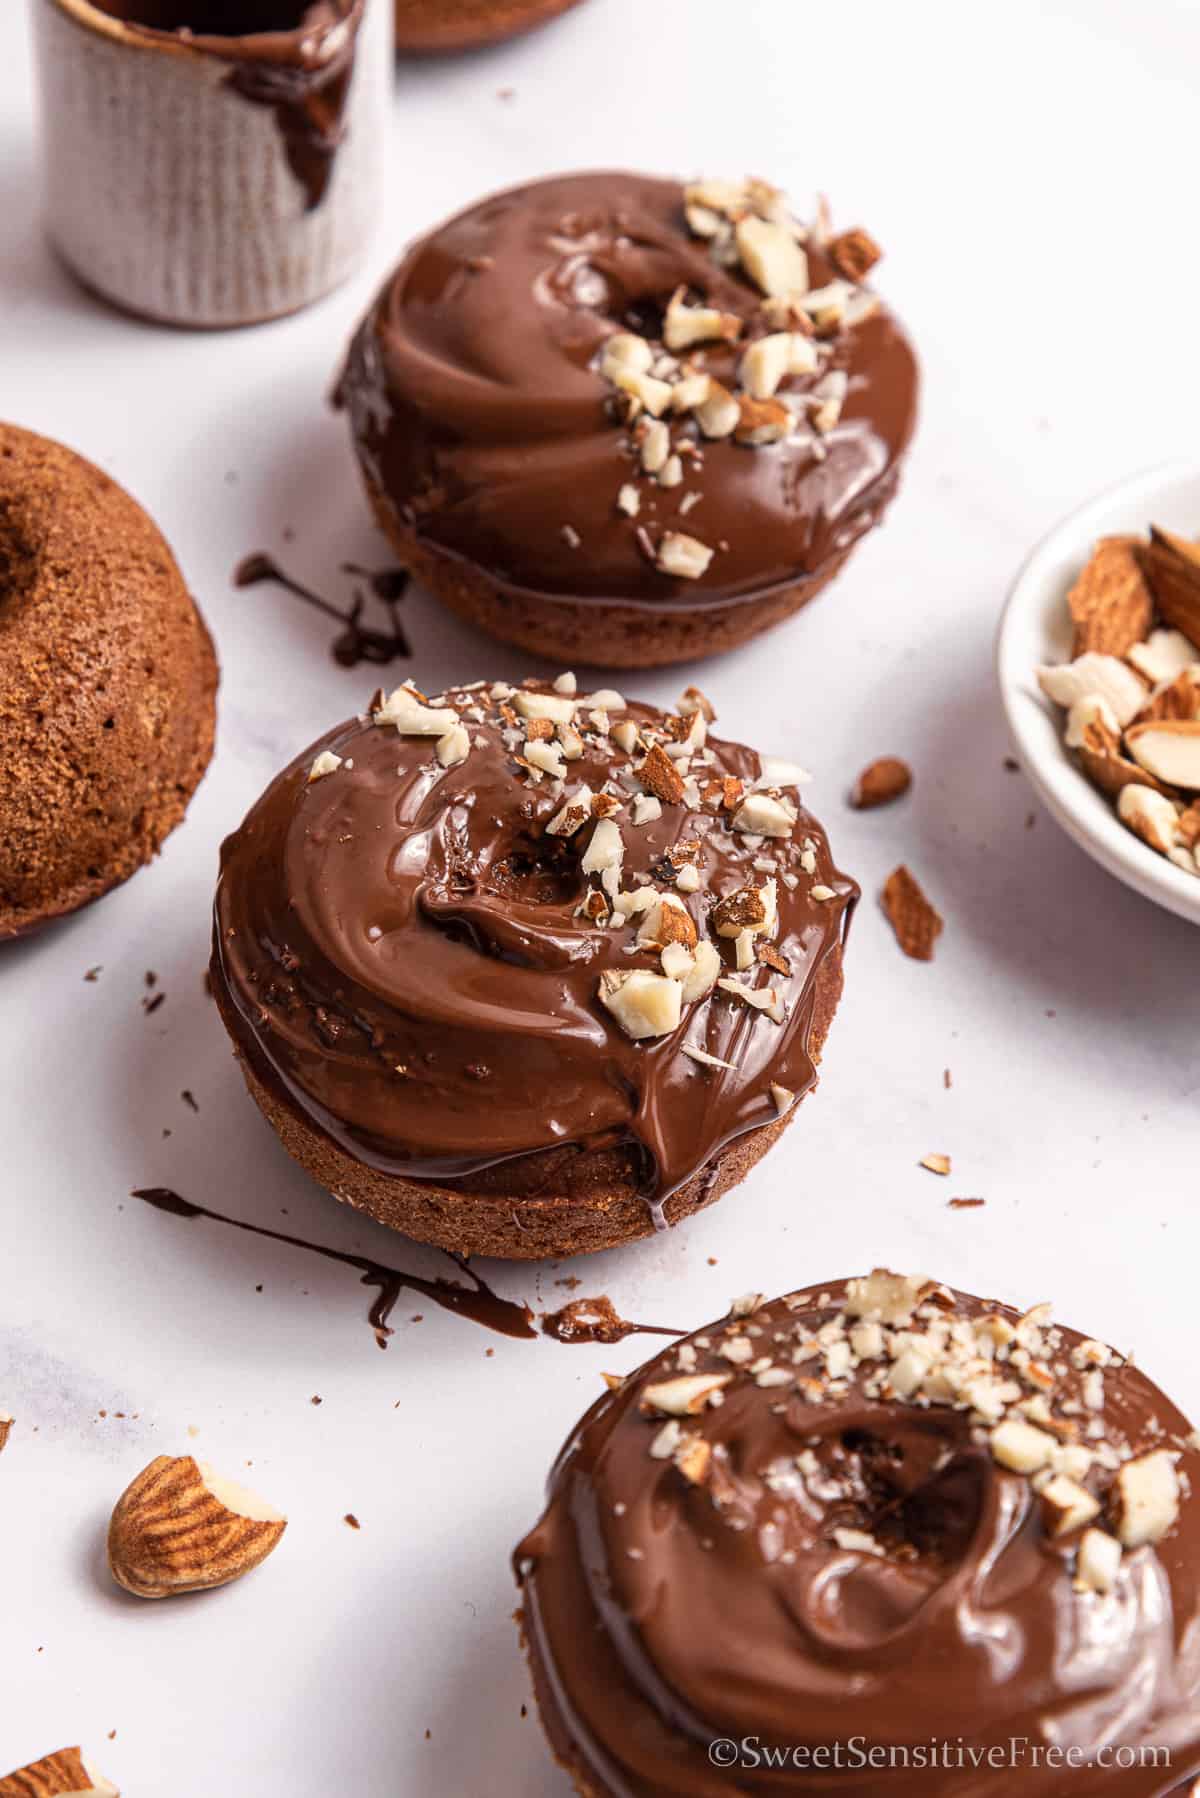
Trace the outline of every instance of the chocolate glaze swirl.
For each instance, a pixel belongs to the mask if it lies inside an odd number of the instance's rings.
[[[715,899],[753,879],[754,858],[779,867],[777,946],[791,971],[770,976],[787,1009],[780,1025],[722,991],[685,1008],[679,1028],[651,1041],[631,1041],[596,999],[601,971],[656,966],[650,951],[630,953],[631,931],[600,928],[575,914],[589,887],[579,862],[589,831],[572,840],[542,834],[564,797],[559,782],[531,783],[517,762],[495,703],[478,687],[444,696],[468,723],[473,746],[466,762],[442,768],[431,742],[356,718],[328,733],[281,773],[223,846],[215,912],[213,978],[229,1001],[239,1042],[254,1070],[345,1150],[377,1170],[448,1184],[541,1149],[627,1145],[635,1152],[642,1190],[656,1209],[726,1142],[777,1118],[773,1082],[800,1096],[815,1084],[811,1030],[816,973],[839,946],[857,887],[835,870],[821,826],[802,810],[791,838],[749,842],[729,827],[729,814],[664,803],[660,818],[635,828],[623,813],[624,886],[652,873],[681,839],[697,839],[701,889],[687,900],[700,926]],[[632,770],[635,760],[583,723],[584,753],[570,764],[568,792]],[[710,738],[704,776],[756,778],[760,762],[752,750]],[[309,782],[314,757],[327,748],[345,759],[336,773]],[[685,1040],[732,1066],[704,1067],[680,1051]],[[662,721],[653,709],[632,704],[616,717]]]
[[[340,388],[366,477],[423,540],[487,571],[505,590],[693,609],[760,595],[820,571],[878,521],[895,490],[899,463],[914,425],[917,376],[913,350],[886,309],[841,334],[827,367],[849,374],[847,401],[821,461],[803,438],[751,450],[727,440],[702,443],[702,455],[689,465],[686,490],[701,497],[681,522],[680,490],[646,488],[638,524],[655,538],[663,528],[683,529],[720,548],[701,580],[678,580],[659,571],[643,553],[635,526],[613,503],[631,468],[626,428],[614,417],[593,358],[615,327],[657,334],[668,300],[678,286],[749,324],[741,345],[705,345],[705,367],[728,382],[746,341],[764,332],[760,295],[739,270],[721,267],[685,226],[683,188],[675,181],[607,172],[553,178],[483,200],[416,243],[385,284],[352,343]],[[813,287],[835,274],[819,244],[807,245]]]
[[[556,1752],[597,1793],[646,1798],[728,1798],[728,1794],[849,1793],[864,1798],[1157,1798],[1200,1769],[1200,1464],[1185,1419],[1141,1372],[1127,1363],[1105,1373],[1107,1440],[1135,1451],[1177,1448],[1185,1493],[1177,1525],[1155,1546],[1126,1551],[1117,1586],[1105,1596],[1072,1588],[1073,1539],[1050,1539],[1030,1480],[999,1466],[966,1411],[868,1396],[864,1365],[835,1397],[758,1383],[752,1367],[735,1368],[717,1351],[737,1332],[749,1332],[755,1355],[788,1365],[794,1345],[837,1314],[847,1291],[841,1284],[775,1301],[740,1322],[726,1318],[687,1340],[687,1367],[732,1375],[719,1408],[684,1421],[711,1445],[710,1473],[697,1485],[648,1449],[663,1421],[641,1411],[646,1386],[677,1373],[680,1349],[667,1350],[594,1405],[569,1440],[551,1476],[546,1515],[515,1553],[542,1712]],[[714,1768],[708,1743],[746,1737],[776,1745],[878,1744],[885,1748],[942,1742],[1006,1748],[1011,1738],[1093,1751],[1102,1745],[1166,1747],[1170,1767],[994,1767],[812,1771]],[[835,1528],[873,1531],[883,1554],[836,1544]],[[969,1319],[1010,1309],[955,1293],[954,1316]],[[1078,1408],[1083,1377],[1067,1360],[1059,1394]],[[1082,1338],[1063,1329],[1058,1352],[1064,1358]],[[805,1450],[814,1458],[800,1478],[795,1458]]]

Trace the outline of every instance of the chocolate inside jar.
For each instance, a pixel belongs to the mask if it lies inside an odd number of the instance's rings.
[[[195,35],[235,37],[294,31],[302,25],[312,8],[305,0],[92,0],[98,10],[123,22],[165,32],[189,32]]]

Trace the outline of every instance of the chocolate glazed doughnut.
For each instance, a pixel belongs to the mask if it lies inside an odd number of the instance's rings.
[[[612,172],[550,179],[484,200],[416,243],[384,286],[353,341],[339,387],[372,506],[400,557],[451,608],[499,637],[561,660],[644,667],[726,650],[786,616],[817,593],[889,505],[915,419],[916,359],[900,327],[861,281],[880,253],[864,232],[799,226],[779,193],[761,183],[681,183]]]
[[[1190,1424],[1141,1372],[1102,1344],[1054,1324],[1045,1305],[1026,1315],[922,1280],[882,1272],[766,1303],[750,1294],[727,1317],[657,1357],[595,1403],[569,1440],[552,1474],[544,1519],[515,1552],[526,1642],[541,1712],[553,1750],[585,1798],[692,1798],[844,1792],[874,1798],[1162,1798],[1200,1770],[1200,1460]]]
[[[565,675],[553,687],[474,684],[427,701],[408,684],[312,746],[277,779],[223,847],[215,916],[212,986],[253,1094],[291,1153],[336,1195],[410,1235],[462,1252],[539,1258],[601,1248],[645,1234],[718,1198],[770,1147],[815,1081],[815,1067],[841,988],[841,940],[857,888],[835,870],[822,829],[791,797],[802,771],[708,736],[709,703],[692,689],[672,716],[604,691],[581,697]]]

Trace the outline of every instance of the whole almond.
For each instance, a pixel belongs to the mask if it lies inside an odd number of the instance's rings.
[[[869,809],[891,803],[906,794],[912,786],[912,772],[901,758],[887,756],[876,759],[860,773],[852,791],[850,804],[857,809]]]
[[[257,1496],[190,1457],[159,1456],[142,1471],[121,1496],[113,1512],[108,1535],[108,1560],[114,1579],[127,1590],[141,1597],[157,1598],[215,1587],[233,1581],[259,1565],[277,1546],[287,1521]]]
[[[70,1747],[59,1751],[13,1772],[0,1780],[0,1798],[92,1798],[119,1798],[118,1788],[88,1764],[78,1747]]]

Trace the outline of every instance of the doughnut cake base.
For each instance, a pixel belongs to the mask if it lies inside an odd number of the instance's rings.
[[[382,1174],[350,1156],[299,1111],[276,1080],[258,1073],[243,1045],[239,1019],[217,980],[213,990],[249,1092],[291,1157],[335,1197],[405,1235],[456,1254],[537,1260],[601,1251],[654,1234],[655,1221],[624,1151],[566,1148],[525,1156],[477,1176],[473,1187],[440,1185]],[[714,1203],[743,1180],[774,1144],[799,1107],[794,1105],[781,1119],[733,1140],[667,1200],[662,1211],[671,1226]],[[842,990],[841,948],[829,955],[815,980],[810,1050],[816,1064]]]
[[[484,571],[444,551],[404,524],[378,486],[367,477],[366,489],[377,520],[403,565],[454,614],[497,639],[566,665],[586,663],[603,668],[636,669],[658,667],[725,654],[779,624],[813,600],[837,574],[849,555],[851,545],[824,566],[821,572],[752,601],[727,602],[702,610],[673,613],[615,601],[608,603],[580,602],[529,592],[520,594],[493,581]]]

